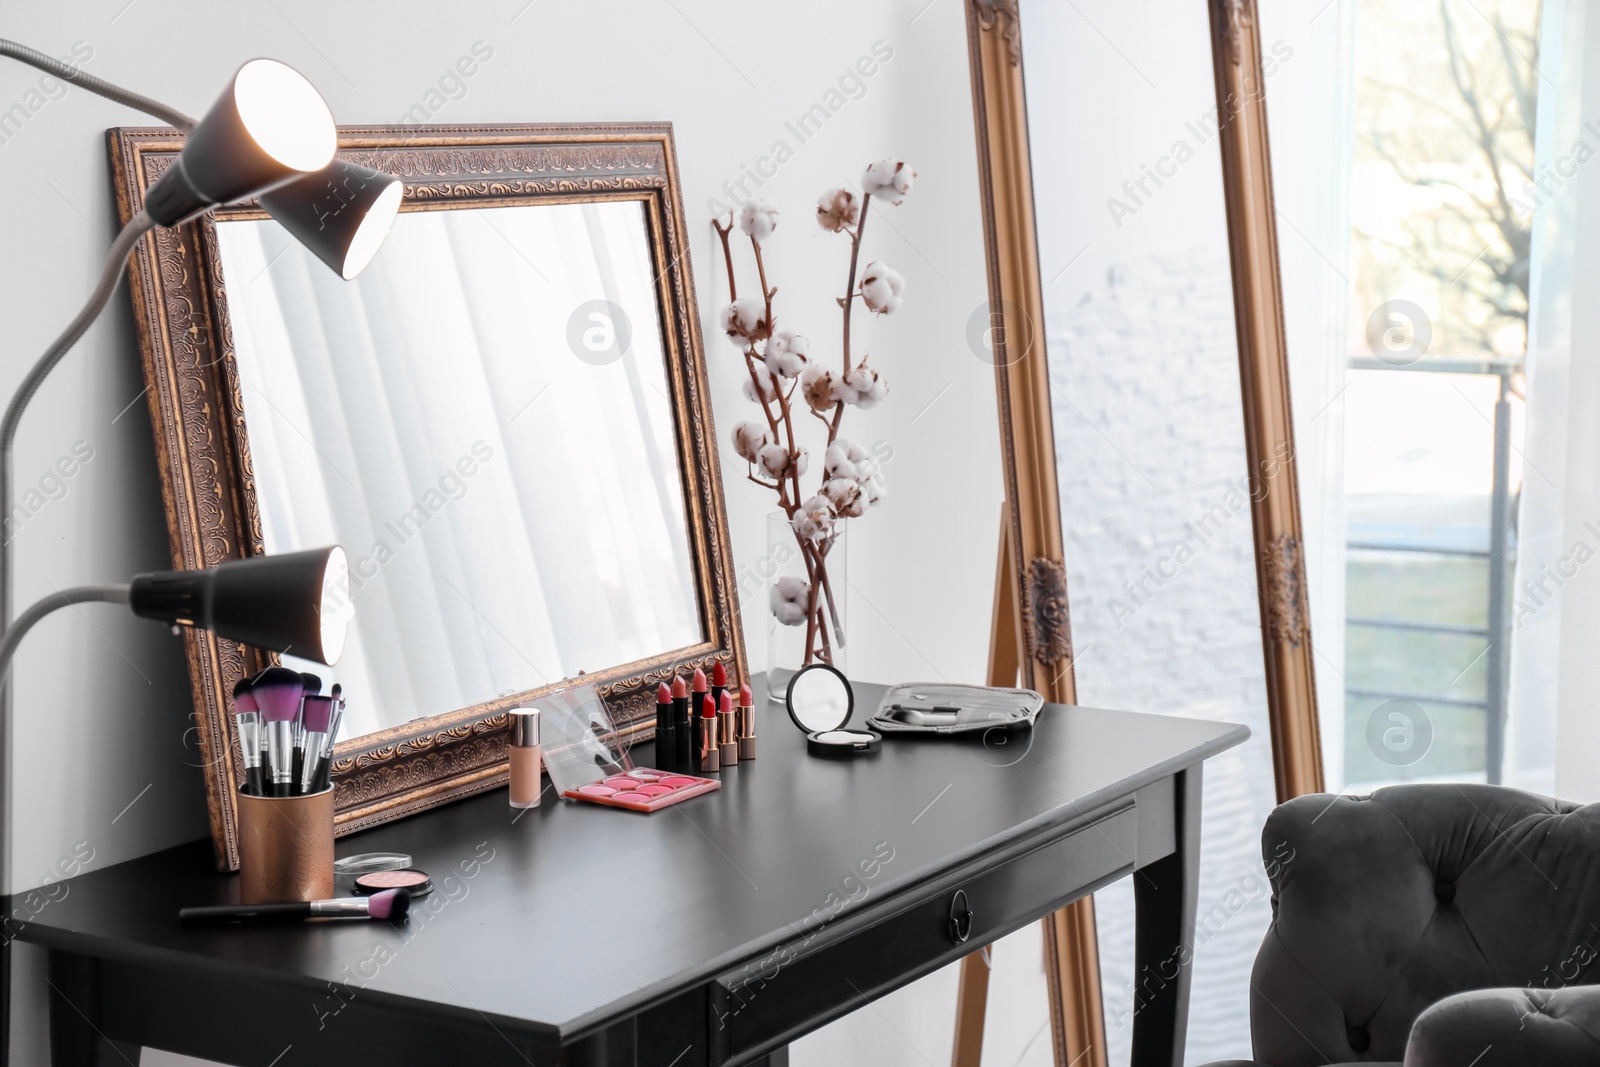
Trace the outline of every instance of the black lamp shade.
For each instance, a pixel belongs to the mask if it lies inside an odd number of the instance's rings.
[[[209,630],[224,638],[330,665],[336,662],[343,647],[349,617],[348,566],[343,548],[335,547],[239,560],[202,570],[148,573],[136,576],[131,583],[129,602],[132,612],[141,617]]]
[[[183,150],[147,194],[145,210],[158,225],[172,227],[215,205],[248,198],[306,173],[318,171],[332,160],[338,136],[329,107],[311,83],[287,65],[266,58],[245,62],[204,118],[189,132]]]
[[[363,166],[336,159],[325,168],[290,181],[260,196],[261,207],[346,281],[353,278],[367,266],[383,242],[398,212],[404,189],[398,178]]]

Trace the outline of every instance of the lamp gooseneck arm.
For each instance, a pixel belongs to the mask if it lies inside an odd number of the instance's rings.
[[[13,41],[0,38],[0,56],[9,57],[43,70],[72,84],[80,86],[92,92],[145,113],[183,130],[191,129],[196,123],[194,119],[151,98],[135,93],[93,76],[37,50]]]
[[[9,403],[0,424],[0,630],[9,624],[13,599],[12,544],[16,532],[13,520],[13,447],[21,416],[42,382],[102,312],[112,296],[125,269],[128,257],[136,243],[154,224],[142,210],[132,218],[114,240],[95,290],[75,318],[28,372]]]
[[[33,626],[49,614],[63,607],[86,602],[129,603],[130,587],[127,583],[73,587],[59,591],[40,600],[26,610],[14,621],[0,641],[0,681],[6,678],[14,653],[22,640]]]

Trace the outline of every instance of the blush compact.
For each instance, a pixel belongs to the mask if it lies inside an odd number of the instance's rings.
[[[787,688],[785,702],[790,718],[807,737],[807,750],[812,755],[827,758],[845,758],[876,753],[881,747],[882,735],[874,731],[846,729],[855,707],[853,690],[843,673],[829,664],[814,664],[797,671],[791,678]]]
[[[634,767],[628,754],[621,747],[613,721],[593,685],[585,685],[557,691],[536,702],[541,712],[541,741],[545,766],[560,797],[648,813],[721,788],[720,781],[695,775]]]
[[[434,889],[431,880],[425,872],[412,868],[368,872],[354,879],[354,892],[359,895],[368,895],[392,889],[406,889],[412,899],[428,895]]]

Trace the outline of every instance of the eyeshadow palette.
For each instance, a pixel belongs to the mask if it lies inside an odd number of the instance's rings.
[[[564,798],[648,813],[721,788],[721,783],[714,779],[647,768],[635,768],[620,742],[606,707],[592,684],[558,690],[535,703],[541,712],[541,743],[545,766],[557,791]]]
[[[646,812],[654,811],[719,788],[720,781],[691,775],[669,773],[647,768],[632,768],[625,773],[611,776],[562,793],[565,797]]]

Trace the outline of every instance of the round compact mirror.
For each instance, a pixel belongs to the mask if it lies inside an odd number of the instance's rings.
[[[814,664],[800,670],[791,678],[786,695],[787,710],[793,722],[808,737],[808,749],[813,755],[832,756],[849,756],[877,751],[882,737],[876,732],[844,729],[853,714],[854,696],[850,683],[840,671],[828,664]]]

